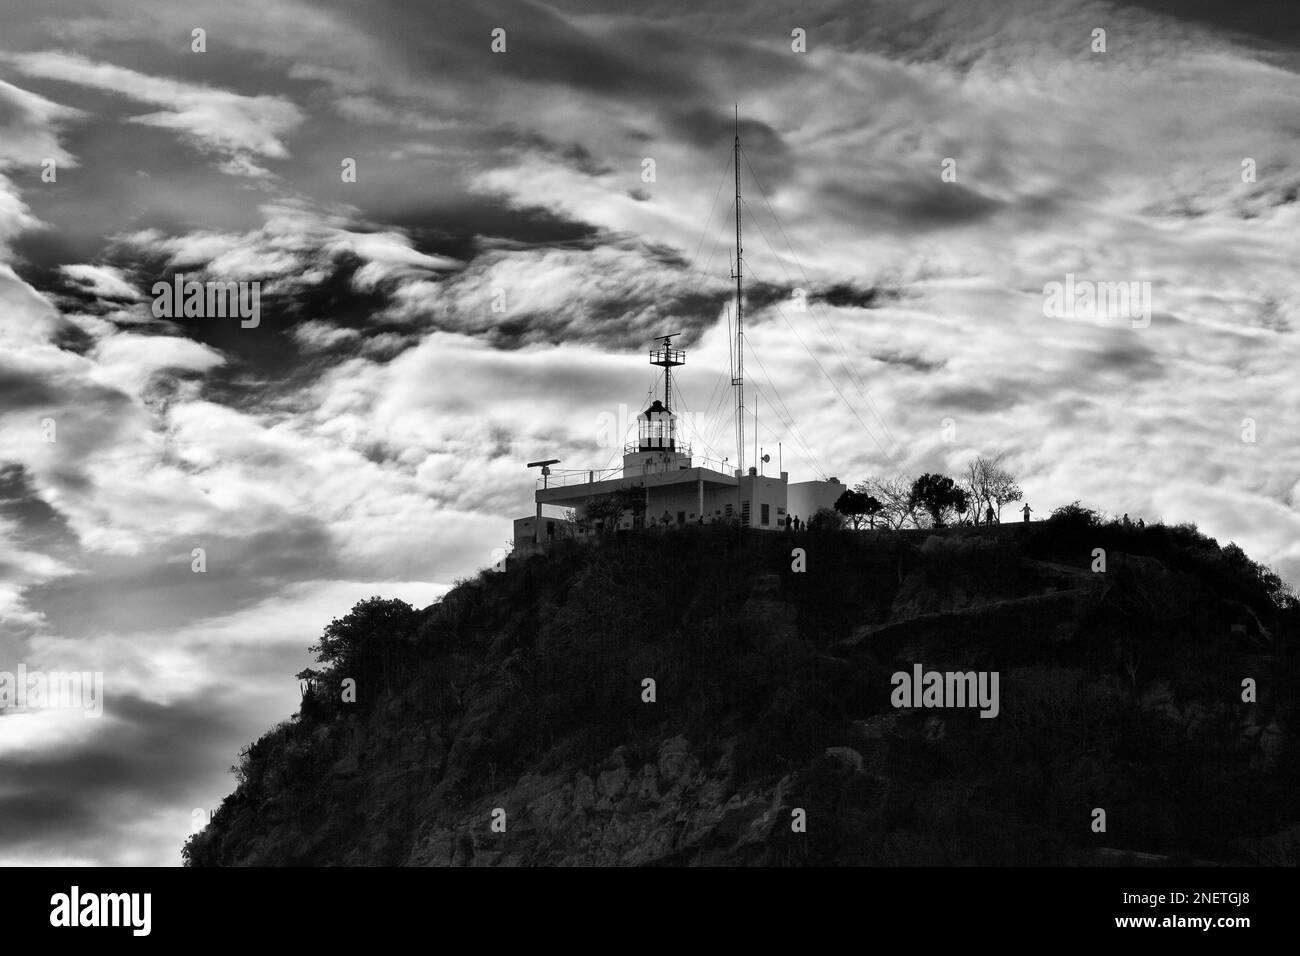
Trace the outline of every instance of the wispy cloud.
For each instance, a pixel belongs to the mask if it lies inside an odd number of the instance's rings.
[[[270,174],[256,159],[285,159],[290,155],[283,138],[301,123],[304,115],[294,103],[280,96],[247,96],[214,87],[150,75],[66,52],[6,54],[2,59],[27,76],[89,87],[143,103],[164,107],[159,111],[131,116],[129,122],[176,131],[195,148],[223,157],[220,168],[232,174],[257,177]]]

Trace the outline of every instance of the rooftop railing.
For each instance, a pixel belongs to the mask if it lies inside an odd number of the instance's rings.
[[[538,488],[548,487],[549,488],[591,483],[622,477],[622,467],[598,470],[589,470],[555,471],[546,479],[539,478],[536,483]]]
[[[659,451],[673,451],[688,456],[692,455],[692,446],[688,443],[674,442],[671,446],[666,439],[661,441],[652,439],[644,450],[648,453]],[[635,454],[644,451],[641,442],[631,442],[624,445],[624,454]]]
[[[538,478],[536,484],[537,488],[569,487],[619,478],[623,477],[623,468],[619,467],[597,470],[572,470],[554,471],[547,479]],[[688,459],[685,465],[679,464],[670,467],[658,462],[652,463],[642,474],[662,474],[689,468],[704,468],[732,476],[734,468],[727,462],[691,454],[691,445],[682,445],[677,450]],[[631,454],[641,450],[638,444],[628,444],[624,453]],[[630,481],[636,479],[639,475],[628,476]]]
[[[684,364],[684,350],[668,346],[661,346],[649,352],[651,364],[662,366],[679,366]]]

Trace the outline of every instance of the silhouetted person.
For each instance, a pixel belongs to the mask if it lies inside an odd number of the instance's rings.
[[[1126,528],[1130,527],[1131,525],[1130,519],[1128,513],[1124,513],[1122,520],[1122,525]]]
[[[1140,529],[1145,527],[1143,519],[1139,518],[1137,521],[1137,527]]]
[[[988,505],[986,512],[986,523],[991,526],[995,524],[995,514],[991,505]]]
[[[1032,511],[1031,507],[1026,502],[1021,510],[1022,510],[1024,518],[1024,523],[1030,523],[1030,515]]]

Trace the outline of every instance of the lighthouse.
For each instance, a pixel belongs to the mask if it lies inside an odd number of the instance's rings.
[[[673,346],[671,340],[676,332],[656,338],[659,344],[650,351],[650,364],[663,369],[663,397],[655,399],[652,404],[637,416],[637,440],[624,446],[623,477],[668,473],[691,468],[691,446],[679,440],[677,415],[671,409],[673,377],[672,369],[685,365],[685,351]]]
[[[649,352],[650,365],[663,369],[661,392],[636,418],[636,440],[624,444],[622,467],[605,472],[590,470],[549,470],[538,479],[535,495],[536,514],[514,521],[515,549],[529,550],[561,537],[587,537],[600,533],[585,518],[598,503],[615,496],[623,510],[613,524],[618,531],[666,530],[718,523],[769,531],[784,530],[789,498],[817,506],[834,501],[845,487],[837,481],[813,481],[790,484],[785,470],[776,475],[760,475],[758,467],[728,469],[726,462],[697,456],[679,428],[679,420],[673,409],[675,383],[674,370],[686,364],[686,352],[673,344],[674,333],[658,337]]]

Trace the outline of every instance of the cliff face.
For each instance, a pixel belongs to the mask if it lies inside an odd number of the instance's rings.
[[[375,599],[326,629],[316,687],[297,717],[270,732],[242,759],[239,787],[185,851],[191,865],[326,865],[1028,864],[1187,861],[1296,863],[1300,768],[1295,740],[1297,611],[1269,576],[1239,553],[1182,528],[1131,529],[1057,521],[992,533],[749,535],[714,527],[618,538],[598,547],[564,546],[463,583],[423,613]],[[976,708],[895,708],[891,677],[921,664],[925,671],[998,672],[997,716],[983,719]],[[343,679],[356,680],[356,703],[340,700]],[[794,547],[805,549],[806,572],[791,570]],[[1106,571],[1092,571],[1094,547],[1106,549]],[[1242,701],[1246,677],[1257,684],[1256,702]],[[1094,832],[1096,808],[1105,810],[1105,832]]]

